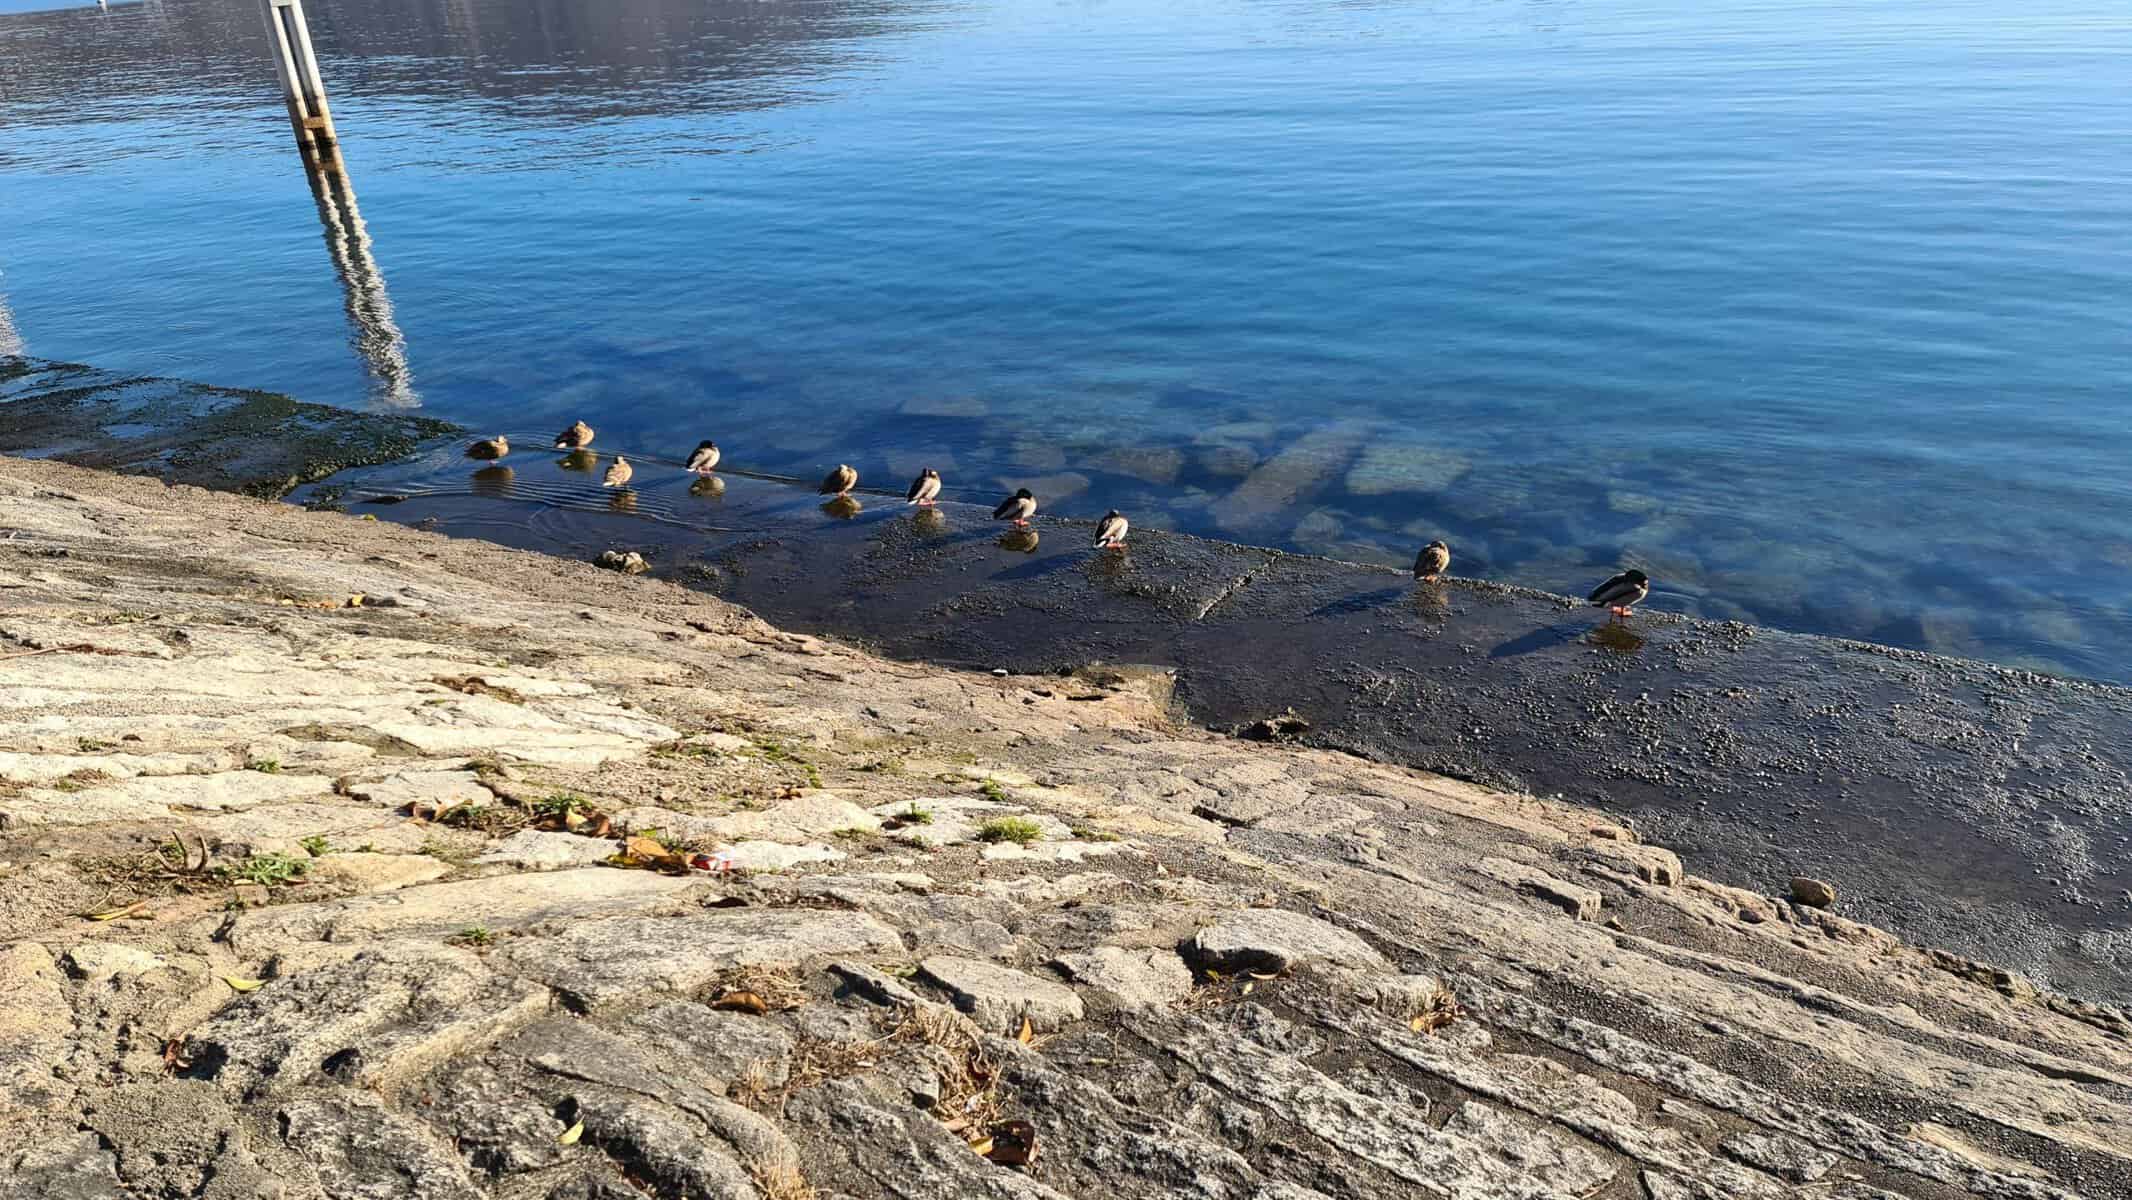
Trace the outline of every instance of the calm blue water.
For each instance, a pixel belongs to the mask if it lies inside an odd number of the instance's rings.
[[[713,435],[736,466],[809,475],[843,460],[894,486],[927,463],[972,498],[1029,480],[1052,508],[1359,558],[1404,562],[1431,536],[1452,541],[1459,572],[1577,592],[1625,562],[1657,577],[1656,605],[2118,679],[2132,678],[2132,396],[2132,21],[2121,0],[1652,0],[1517,2],[1366,0],[312,0],[310,7],[369,247],[326,232],[291,146],[253,0],[159,0],[142,6],[0,15],[0,336],[36,354],[353,403],[409,403],[480,428],[544,434],[584,414],[608,447],[679,452]]]

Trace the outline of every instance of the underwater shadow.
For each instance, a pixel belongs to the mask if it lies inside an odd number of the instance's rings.
[[[1049,558],[1030,561],[996,573],[991,577],[996,580],[1015,581],[1042,578],[1077,566],[1077,561],[1072,555],[1058,555]]]
[[[1499,644],[1490,651],[1489,658],[1499,659],[1523,655],[1555,646],[1568,644],[1576,638],[1583,626],[1570,624],[1545,626],[1514,639]]]
[[[1390,605],[1408,592],[1406,587],[1393,587],[1375,591],[1355,594],[1332,601],[1306,614],[1310,618],[1322,618],[1355,614]]]

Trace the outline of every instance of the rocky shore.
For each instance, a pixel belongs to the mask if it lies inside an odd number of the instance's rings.
[[[0,460],[0,1115],[5,1195],[48,1197],[914,1197],[1197,1196],[1258,1200],[1364,1197],[2132,1197],[2132,1028],[2122,1016],[1796,901],[1782,878],[1757,891],[1718,885],[1594,811],[1297,746],[1226,738],[1176,722],[1163,669],[1004,676],[899,663],[775,628],[724,602],[660,581],[389,525],[36,461]]]

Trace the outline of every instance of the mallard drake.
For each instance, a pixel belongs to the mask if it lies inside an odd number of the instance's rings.
[[[604,475],[602,486],[608,488],[620,488],[627,484],[633,476],[633,467],[624,458],[617,456]]]
[[[574,450],[589,446],[594,440],[595,430],[580,419],[556,436],[554,448],[564,450]]]
[[[721,458],[721,452],[714,441],[706,439],[692,452],[686,464],[686,470],[699,474],[706,474],[714,470]]]
[[[1038,507],[1037,500],[1028,488],[1020,488],[997,506],[993,513],[993,520],[1010,520],[1017,526],[1025,526],[1029,518],[1036,513]]]
[[[479,460],[494,460],[504,458],[509,452],[508,438],[502,434],[494,438],[475,442],[466,449],[467,457]]]
[[[1631,569],[1610,577],[1591,592],[1588,598],[1593,606],[1608,608],[1615,620],[1629,616],[1634,606],[1646,598],[1650,589],[1648,577],[1641,570]]]
[[[940,492],[942,485],[942,480],[937,470],[927,466],[912,482],[906,496],[906,503],[922,506],[932,506]]]
[[[1413,567],[1414,578],[1419,581],[1433,582],[1447,570],[1452,557],[1447,544],[1441,540],[1436,540],[1427,544],[1418,554]]]
[[[847,464],[840,464],[825,477],[819,489],[819,494],[845,496],[857,486],[859,478],[857,471]]]
[[[1114,509],[1108,512],[1099,522],[1094,543],[1095,548],[1101,549],[1105,548],[1122,549],[1124,545],[1129,526],[1129,522],[1122,513]]]

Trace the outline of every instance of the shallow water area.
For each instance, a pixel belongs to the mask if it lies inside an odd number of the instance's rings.
[[[608,455],[514,451],[503,466],[465,462],[456,446],[440,446],[419,462],[344,475],[305,498],[459,537],[479,537],[589,561],[608,548],[642,551],[656,575],[731,598],[786,628],[838,635],[896,656],[1039,676],[1105,662],[1174,668],[1178,700],[1193,720],[1228,729],[1293,710],[1310,724],[1305,740],[1386,760],[1591,803],[1631,818],[1648,839],[1680,851],[1697,873],[1777,893],[1795,872],[1839,881],[1845,913],[2102,1000],[2131,998],[2132,807],[2123,801],[2132,779],[2132,692],[1885,648],[1643,610],[1624,623],[1567,598],[1467,579],[1419,587],[1397,570],[1136,528],[1122,552],[1092,548],[1093,522],[1038,516],[1025,531],[991,519],[988,507],[952,502],[924,510],[872,491],[834,500],[799,482],[730,474],[693,478],[670,463],[636,459],[636,487],[618,492],[598,486]]]
[[[2132,544],[2123,369],[2132,292],[2132,92],[2121,81],[2132,34],[2117,0],[1956,0],[1928,7],[1861,0],[1635,0],[1609,4],[1143,0],[634,0],[630,4],[310,0],[311,21],[349,160],[351,196],[316,196],[300,173],[250,0],[164,0],[102,9],[0,1],[0,348],[344,404],[411,405],[462,424],[559,427],[583,415],[614,445],[683,448],[716,436],[739,468],[814,478],[838,460],[897,485],[928,464],[971,501],[1028,482],[1057,514],[1126,509],[1140,524],[1391,565],[1444,536],[1462,574],[1569,592],[1630,563],[1657,577],[1655,606],[2132,683]]]

